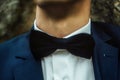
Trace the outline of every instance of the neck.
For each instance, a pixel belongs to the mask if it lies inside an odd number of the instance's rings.
[[[52,18],[49,16],[47,14],[43,9],[38,6],[37,7],[36,17],[36,21],[38,28],[39,28],[45,32],[55,37],[61,38],[68,35],[69,34],[77,30],[78,29],[82,28],[82,27],[88,23],[90,15],[90,1],[88,0],[84,0],[81,2],[80,0],[80,2],[75,4],[71,9],[71,10],[70,14],[65,17],[58,20],[54,18]]]

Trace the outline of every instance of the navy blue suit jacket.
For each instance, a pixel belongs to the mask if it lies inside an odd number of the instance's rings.
[[[41,65],[41,61],[36,61],[33,56],[30,49],[29,42],[29,33],[31,32],[28,32],[26,33],[8,41],[1,44],[0,45],[0,80],[43,80],[43,74]],[[95,80],[120,80],[120,27],[108,24],[96,22],[92,22],[92,27],[91,29],[92,35],[95,41],[95,45],[93,59],[94,70],[95,76]]]

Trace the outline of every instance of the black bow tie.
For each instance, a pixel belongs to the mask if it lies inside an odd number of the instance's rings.
[[[90,35],[86,34],[79,34],[66,39],[53,37],[54,36],[49,36],[49,35],[39,31],[32,30],[30,34],[30,47],[34,57],[36,58],[34,59],[38,59],[37,60],[47,56],[54,52],[57,49],[64,49],[68,50],[71,54],[82,57],[87,58],[89,59],[92,55],[93,54],[94,42],[93,38]]]

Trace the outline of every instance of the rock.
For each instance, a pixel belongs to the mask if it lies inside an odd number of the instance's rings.
[[[34,20],[33,14],[34,16],[34,7],[35,7],[32,1],[33,0],[29,1],[31,0],[0,0],[0,41],[2,41],[10,38],[20,34],[27,31],[29,28],[30,27],[27,27],[32,25],[33,18]]]
[[[120,0],[116,0],[114,3],[114,20],[115,24],[116,24],[120,25]]]

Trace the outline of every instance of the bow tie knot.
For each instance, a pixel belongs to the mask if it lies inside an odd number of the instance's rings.
[[[49,35],[39,31],[32,30],[30,34],[30,47],[33,54],[35,58],[36,59],[40,59],[49,55],[55,51],[57,49],[64,49],[68,50],[71,54],[82,57],[86,58],[90,58],[92,56],[93,52],[94,45],[94,41],[91,35],[85,34],[80,34],[73,36],[69,38],[58,38],[51,36],[49,36]]]

